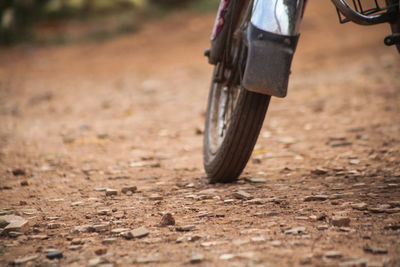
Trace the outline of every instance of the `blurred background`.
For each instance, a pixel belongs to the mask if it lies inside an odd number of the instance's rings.
[[[161,17],[176,10],[186,10],[204,12],[215,10],[218,4],[218,0],[96,0],[9,0],[0,2],[0,44],[7,45],[29,41],[40,43],[54,43],[58,44],[82,41],[105,39],[118,35],[137,31],[143,22]]]

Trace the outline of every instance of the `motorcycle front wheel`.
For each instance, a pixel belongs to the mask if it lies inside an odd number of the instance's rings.
[[[206,116],[206,123],[204,135],[204,144],[203,149],[204,165],[208,178],[211,183],[222,182],[234,182],[239,176],[248,162],[262,126],[264,119],[270,100],[270,96],[251,92],[239,86],[229,88],[213,81],[211,85]]]

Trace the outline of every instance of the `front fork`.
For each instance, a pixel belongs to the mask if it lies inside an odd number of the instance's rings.
[[[247,90],[279,97],[283,97],[286,95],[291,63],[296,46],[299,34],[299,28],[306,0],[252,0],[253,3],[250,22],[247,31],[247,37],[248,51],[246,67],[243,78],[242,84]],[[221,0],[221,2],[211,40],[211,49],[207,54],[212,65],[222,60],[228,34],[229,22],[235,19],[235,15],[242,0]]]

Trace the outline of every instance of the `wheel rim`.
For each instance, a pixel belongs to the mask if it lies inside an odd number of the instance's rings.
[[[214,82],[212,90],[212,101],[210,111],[210,129],[209,142],[212,154],[215,154],[218,149],[222,143],[228,129],[230,125],[233,114],[234,108],[236,104],[240,90],[239,86],[228,86],[218,83]]]
[[[226,47],[224,60],[216,65],[214,73],[214,77],[211,88],[211,101],[208,112],[208,132],[208,142],[211,155],[215,155],[223,142],[229,128],[234,111],[241,89],[240,82],[244,69],[247,51],[243,41],[244,31],[249,20],[250,4],[242,2],[243,7],[247,5],[247,8],[242,8],[237,20],[231,24],[232,28],[231,34],[228,40],[230,40]]]

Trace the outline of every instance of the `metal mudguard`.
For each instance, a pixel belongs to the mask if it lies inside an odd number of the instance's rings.
[[[263,94],[279,97],[285,97],[287,93],[287,89],[292,59],[296,48],[299,35],[289,36],[268,32],[258,28],[251,23],[249,23],[247,36],[248,38],[248,53],[247,62],[242,84],[247,90]]]

